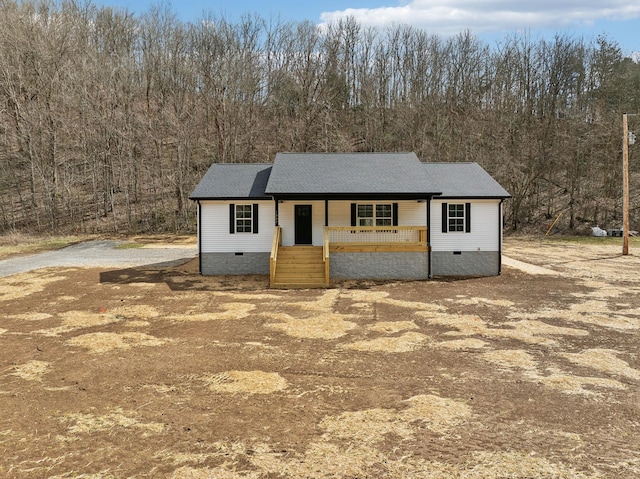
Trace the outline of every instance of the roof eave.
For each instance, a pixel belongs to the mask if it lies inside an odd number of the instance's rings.
[[[399,200],[424,199],[435,196],[439,196],[442,192],[409,192],[375,193],[281,193],[269,192],[274,198],[280,200],[367,200],[390,200],[395,199]]]
[[[510,195],[492,195],[488,196],[474,195],[470,196],[460,195],[444,195],[437,198],[440,199],[456,199],[479,200],[491,200],[508,199],[513,197]]]
[[[190,196],[189,199],[193,201],[238,201],[261,200],[271,200],[274,198],[271,196],[245,196],[225,197],[203,196]]]

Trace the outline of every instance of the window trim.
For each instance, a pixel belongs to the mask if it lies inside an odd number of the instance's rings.
[[[377,227],[398,226],[394,220],[397,216],[397,207],[394,207],[394,203],[356,203],[355,210],[355,226],[362,227],[370,226],[371,227]],[[360,216],[360,207],[371,207],[371,216]],[[378,216],[378,209],[383,206],[389,208],[389,216]],[[361,220],[371,220],[372,224],[370,225],[365,225],[361,224]],[[378,220],[382,221],[385,220],[389,221],[389,224],[378,224]]]
[[[456,233],[465,232],[466,216],[465,207],[465,203],[448,203],[447,214],[447,229],[449,233]]]
[[[237,234],[253,234],[253,205],[251,204],[240,203],[235,205],[235,209],[234,228]],[[239,216],[240,210],[243,214],[247,213],[246,209],[248,209],[249,216]],[[239,222],[243,222],[241,230],[239,227]]]
[[[259,222],[259,204],[255,203],[242,203],[237,205],[233,203],[229,203],[229,234],[233,235],[237,233],[245,234],[246,233],[258,234]],[[250,206],[250,216],[239,218],[238,215],[236,206]],[[247,231],[247,225],[243,224],[242,231],[238,231],[238,220],[243,221],[250,220],[250,231]]]
[[[467,202],[458,202],[452,203],[442,202],[442,233],[471,233],[471,203]],[[457,211],[462,215],[451,216],[451,206],[461,207],[461,211]],[[452,221],[458,223],[456,227],[452,229]],[[461,226],[461,230],[457,228]]]

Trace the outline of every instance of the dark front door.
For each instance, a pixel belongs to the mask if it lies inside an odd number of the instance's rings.
[[[312,205],[295,205],[295,244],[312,244]]]

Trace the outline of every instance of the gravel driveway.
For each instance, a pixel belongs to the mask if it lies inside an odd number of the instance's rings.
[[[0,260],[0,277],[6,276],[49,267],[130,267],[154,264],[179,264],[190,260],[197,255],[197,246],[166,247],[153,245],[140,248],[127,248],[117,249],[118,246],[126,243],[125,241],[107,240],[82,242],[59,250],[32,255]]]

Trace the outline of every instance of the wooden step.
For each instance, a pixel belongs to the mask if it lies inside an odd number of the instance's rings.
[[[293,246],[291,247],[280,247],[278,252],[274,282],[271,286],[275,288],[315,288],[326,287],[325,280],[325,265],[323,259],[323,248],[314,246]]]

